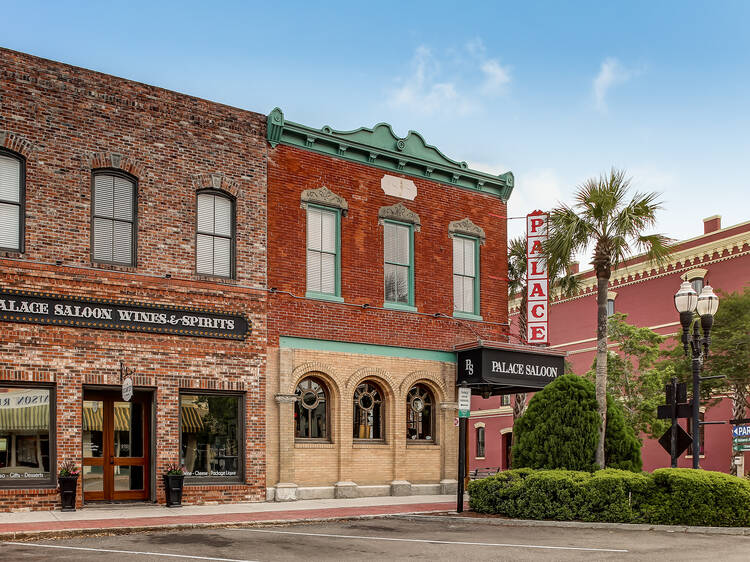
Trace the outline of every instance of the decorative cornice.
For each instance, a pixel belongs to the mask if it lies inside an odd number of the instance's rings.
[[[458,221],[453,221],[449,223],[449,234],[452,238],[456,234],[464,235],[479,238],[480,244],[484,244],[486,237],[484,229],[475,224],[467,217]]]
[[[607,299],[610,300],[616,300],[617,296],[617,292],[612,291],[608,291],[607,294]]]
[[[336,208],[342,210],[342,215],[346,216],[348,209],[348,203],[343,197],[334,193],[325,186],[315,189],[307,189],[302,192],[301,197],[301,207],[306,208],[308,203]]]
[[[417,214],[406,207],[401,203],[390,206],[384,206],[380,208],[378,214],[379,224],[383,225],[385,220],[391,220],[413,224],[416,232],[420,231],[421,225],[420,219]]]
[[[352,131],[338,131],[326,126],[319,130],[285,120],[281,108],[276,108],[267,116],[267,140],[273,149],[279,144],[296,147],[423,179],[497,196],[506,203],[514,187],[514,177],[511,171],[497,176],[469,169],[466,162],[458,162],[447,157],[435,147],[427,144],[419,133],[411,130],[404,139],[397,137],[388,123],[379,123],[372,129],[363,127]]]
[[[750,254],[750,228],[743,232],[694,247],[674,252],[667,257],[667,262],[661,268],[647,262],[641,262],[628,266],[623,266],[613,271],[610,281],[610,286],[614,288],[645,282],[651,279],[677,274],[682,275],[696,269],[696,265],[706,266],[711,264],[736,258]],[[587,297],[596,293],[596,277],[592,275],[592,270],[588,270],[577,275],[582,275],[580,290],[575,296],[560,298],[559,294],[552,295],[551,305]],[[520,298],[516,297],[509,302],[509,314],[514,315],[518,313]],[[736,228],[737,225],[726,229]]]

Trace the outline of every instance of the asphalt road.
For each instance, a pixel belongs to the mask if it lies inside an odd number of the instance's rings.
[[[330,523],[298,524],[279,526],[141,533],[121,536],[90,537],[25,543],[3,543],[0,549],[3,560],[99,560],[158,561],[233,560],[405,560],[656,560],[660,562],[696,560],[746,561],[750,559],[750,536],[709,535],[644,531],[576,529],[545,527],[504,527],[472,524],[470,519],[464,522],[420,521],[397,519],[376,519]]]

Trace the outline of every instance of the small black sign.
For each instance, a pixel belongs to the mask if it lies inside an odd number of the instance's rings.
[[[564,372],[564,359],[562,355],[491,348],[486,347],[475,349],[458,351],[457,355],[458,367],[458,379],[457,384],[467,384],[471,386],[487,385],[504,388],[509,392],[521,392],[541,389]]]
[[[10,289],[0,289],[0,321],[30,323],[100,329],[119,330],[231,339],[244,339],[249,331],[249,322],[244,316],[193,308],[173,307],[161,305],[150,305],[129,301],[116,301],[79,297],[68,297],[45,293],[30,292]]]
[[[672,415],[672,404],[668,404],[664,405],[657,406],[657,419],[671,419]],[[692,417],[692,405],[688,403],[677,405],[677,418],[687,418]]]
[[[679,457],[692,443],[692,437],[680,426],[676,424],[676,435],[677,436],[675,457]],[[661,446],[669,453],[671,454],[671,440],[672,428],[670,427],[662,436],[658,441]]]

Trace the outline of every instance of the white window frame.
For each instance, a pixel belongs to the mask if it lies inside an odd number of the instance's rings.
[[[0,205],[7,206],[14,206],[18,207],[18,215],[17,232],[18,242],[17,246],[0,246],[0,251],[23,253],[25,248],[24,242],[25,236],[25,199],[26,161],[23,156],[15,152],[0,147],[0,157],[4,157],[17,161],[19,165],[18,192],[18,201],[9,200],[0,198]]]

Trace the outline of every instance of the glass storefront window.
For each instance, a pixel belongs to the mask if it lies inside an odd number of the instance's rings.
[[[242,480],[242,445],[244,430],[241,405],[243,396],[237,395],[203,394],[181,394],[180,401],[181,463],[185,468],[186,477],[194,479],[209,480]]]
[[[54,411],[52,405],[52,390],[48,388],[20,387],[0,386],[0,487],[27,487],[54,483],[54,428],[52,418]]]

